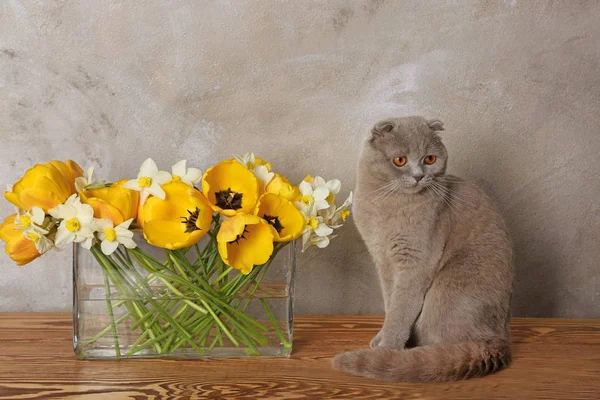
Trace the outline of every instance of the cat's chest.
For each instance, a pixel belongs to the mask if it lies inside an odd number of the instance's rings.
[[[420,246],[428,240],[431,233],[435,231],[435,214],[422,205],[407,204],[390,202],[376,204],[364,199],[358,198],[354,206],[355,221],[367,245],[384,245],[394,238],[402,237],[407,246]]]

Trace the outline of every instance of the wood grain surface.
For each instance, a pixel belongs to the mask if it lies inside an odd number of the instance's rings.
[[[71,315],[62,313],[0,313],[0,399],[186,399],[205,398],[228,399],[327,399],[397,399],[600,399],[600,320],[514,319],[512,324],[514,362],[510,368],[488,377],[459,382],[436,384],[414,384],[388,383],[349,376],[330,369],[330,361],[334,355],[343,351],[366,346],[380,327],[383,318],[367,316],[296,316],[293,357],[285,359],[202,360],[192,361],[156,360],[82,361],[76,359],[72,350]]]

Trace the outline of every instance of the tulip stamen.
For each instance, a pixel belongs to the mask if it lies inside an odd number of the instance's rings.
[[[217,206],[224,210],[228,209],[235,210],[242,208],[242,199],[243,195],[241,193],[237,193],[228,188],[227,190],[219,191],[215,193],[216,203]]]
[[[249,232],[245,227],[244,230],[242,234],[241,235],[237,235],[236,239],[227,243],[231,244],[235,243],[239,245],[239,240],[242,239],[246,239],[245,237],[245,233],[249,233]]]
[[[200,210],[197,206],[194,212],[187,210],[189,217],[183,216],[185,217],[180,217],[183,219],[182,223],[185,224],[186,228],[185,233],[189,233],[193,232],[197,230],[201,230],[197,225],[197,223],[198,217],[200,213]]]
[[[263,216],[264,221],[265,220],[275,228],[278,233],[282,233],[281,232],[284,228],[281,223],[278,217],[276,216],[272,216],[265,214]]]

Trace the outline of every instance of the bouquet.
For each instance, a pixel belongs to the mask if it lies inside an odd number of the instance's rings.
[[[312,245],[325,248],[350,214],[353,193],[339,206],[335,202],[341,186],[340,181],[308,176],[296,186],[264,160],[249,153],[220,162],[203,173],[197,168],[188,168],[185,160],[176,163],[169,172],[160,170],[151,158],[144,161],[136,178],[114,181],[94,180],[92,167],[85,172],[73,161],[53,161],[36,165],[14,184],[8,185],[4,197],[16,207],[16,213],[7,217],[0,227],[0,238],[6,243],[5,252],[19,265],[25,265],[47,252],[75,243],[91,253],[104,282],[105,325],[95,336],[85,339],[85,347],[110,337],[116,358],[147,354],[171,354],[177,351],[211,352],[215,346],[224,346],[224,340],[231,346],[243,348],[246,354],[258,356],[271,331],[284,347],[291,348],[291,336],[283,332],[268,303],[260,295],[262,282],[278,252],[297,239],[301,240],[303,251]],[[253,299],[264,309],[265,321],[253,318],[246,310]],[[134,343],[119,344],[123,327],[136,335]]]

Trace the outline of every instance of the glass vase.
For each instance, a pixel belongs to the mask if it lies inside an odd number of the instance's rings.
[[[270,261],[253,269],[247,276],[224,265],[216,255],[201,254],[200,246],[177,252],[154,248],[141,239],[136,243],[145,243],[132,251],[120,247],[112,256],[104,256],[97,245],[89,251],[74,245],[73,258],[73,276],[74,292],[73,314],[75,355],[81,359],[180,358],[285,357],[291,354],[293,326],[293,304],[295,257],[294,242],[281,247]],[[209,260],[214,267],[205,267]]]

